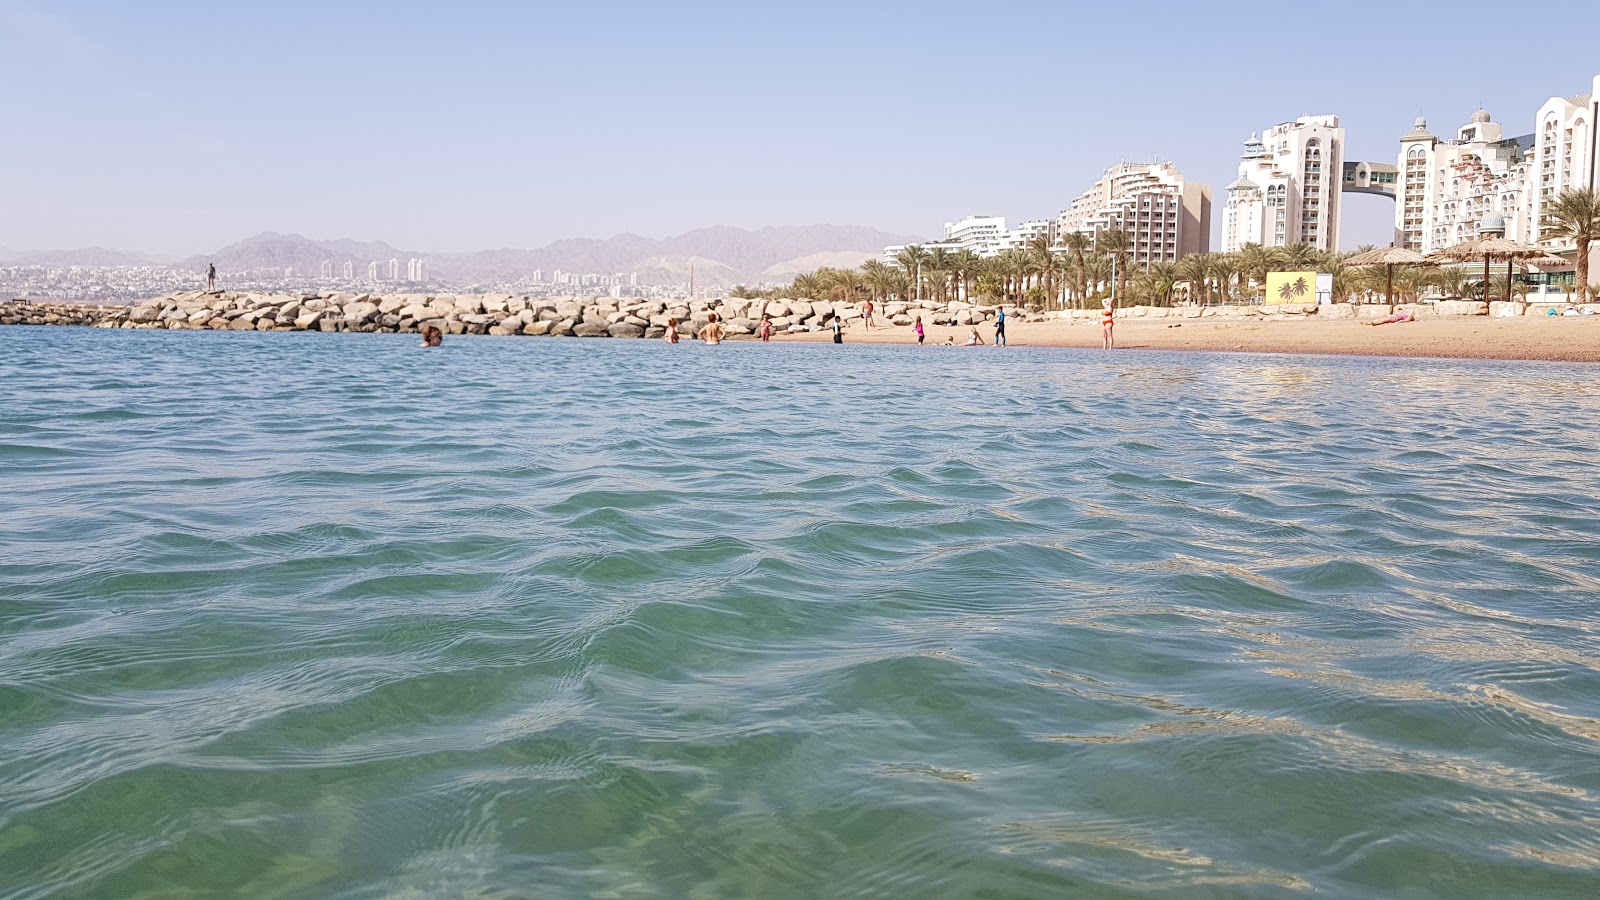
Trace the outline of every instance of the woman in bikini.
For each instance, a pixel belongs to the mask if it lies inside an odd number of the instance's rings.
[[[1102,302],[1101,320],[1103,340],[1103,349],[1107,350],[1114,349],[1114,310],[1110,298],[1105,298]]]

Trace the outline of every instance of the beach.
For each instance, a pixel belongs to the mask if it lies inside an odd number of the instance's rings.
[[[1436,318],[1373,327],[1351,319],[1334,320],[1241,318],[1237,319],[1120,319],[1115,331],[1118,350],[1236,351],[1281,353],[1600,362],[1600,316],[1557,316],[1535,315],[1503,318],[1476,317]],[[1097,322],[1056,320],[1044,322],[1007,322],[1009,346],[1100,348],[1101,336]],[[866,330],[856,321],[844,336],[849,343],[915,344],[915,336],[909,325]],[[930,326],[926,328],[928,345],[942,344],[949,335],[959,344],[971,333],[971,326]],[[832,339],[828,333],[775,336],[781,341],[824,342]],[[993,344],[993,323],[978,325],[980,333]]]

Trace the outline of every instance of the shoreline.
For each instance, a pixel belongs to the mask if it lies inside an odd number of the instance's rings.
[[[413,334],[432,324],[451,335],[602,337],[657,340],[673,319],[687,342],[715,312],[724,321],[729,340],[756,341],[752,333],[763,313],[774,318],[773,342],[830,344],[833,321],[843,322],[846,343],[915,345],[912,318],[922,316],[929,346],[942,346],[952,336],[959,347],[975,327],[992,349],[994,308],[957,303],[885,304],[877,328],[866,330],[859,305],[816,301],[709,300],[589,302],[575,298],[536,298],[507,295],[266,295],[195,291],[153,299],[131,307],[0,303],[0,326],[81,326],[119,329],[301,331]],[[1126,307],[1118,312],[1117,350],[1269,353],[1388,357],[1600,362],[1600,315],[1546,315],[1540,306],[1449,301],[1434,305],[1404,305],[1415,321],[1377,326],[1365,324],[1387,311],[1387,307]],[[1029,311],[1007,307],[1007,335],[1010,346],[1101,349],[1097,311]]]
[[[1350,320],[1187,319],[1181,322],[1136,319],[1120,321],[1116,327],[1116,350],[1267,353],[1323,355],[1568,362],[1600,362],[1600,316],[1562,317],[1525,317],[1498,319],[1482,316],[1467,318],[1438,318],[1374,327]],[[1101,337],[1098,325],[1055,321],[1007,324],[1007,341],[1010,346],[1101,350]],[[915,336],[908,326],[891,326],[866,331],[858,326],[845,331],[845,343],[915,346]],[[949,347],[942,342],[947,334],[961,338],[970,333],[970,327],[929,326],[927,346]],[[774,343],[829,343],[831,334],[775,334]],[[993,350],[993,326],[978,326],[988,349]],[[980,350],[958,344],[948,349]]]

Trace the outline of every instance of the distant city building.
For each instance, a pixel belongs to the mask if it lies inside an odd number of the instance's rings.
[[[355,264],[353,260],[348,260],[343,263],[342,269],[342,273],[345,280],[354,280],[355,276]]]
[[[324,278],[333,278],[333,263],[329,260],[324,260],[320,266],[320,276]]]
[[[380,265],[376,260],[369,262],[367,269],[367,276],[369,281],[376,282],[380,281]]]
[[[400,282],[400,264],[398,258],[392,258],[388,263],[388,280],[392,282]]]
[[[1345,132],[1336,115],[1305,116],[1270,128],[1259,138],[1253,133],[1246,142],[1239,169],[1239,178],[1228,186],[1224,214],[1222,250],[1232,252],[1252,243],[1272,248],[1303,242],[1325,251],[1339,248]]]
[[[427,281],[426,261],[419,258],[410,258],[408,262],[407,273],[407,281],[414,283],[422,283]]]
[[[1081,233],[1097,236],[1106,230],[1119,230],[1128,234],[1132,263],[1173,262],[1188,254],[1209,252],[1210,244],[1211,191],[1208,185],[1186,181],[1173,163],[1164,162],[1148,164],[1123,163],[1106,170],[1099,180],[1060,214],[1056,222],[1056,234]]]

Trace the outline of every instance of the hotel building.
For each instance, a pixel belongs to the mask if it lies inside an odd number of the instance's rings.
[[[1272,127],[1259,137],[1252,133],[1240,158],[1239,177],[1227,187],[1223,228],[1223,250],[1230,253],[1252,243],[1271,248],[1305,242],[1323,251],[1338,250],[1345,133],[1336,115],[1305,116]]]
[[[1421,117],[1400,142],[1395,221],[1397,243],[1426,254],[1477,237],[1484,222],[1505,223],[1505,237],[1524,243],[1542,243],[1554,250],[1565,250],[1541,234],[1540,223],[1547,205],[1564,190],[1600,187],[1600,161],[1595,124],[1600,117],[1600,76],[1594,77],[1592,93],[1547,100],[1534,115],[1532,133],[1509,138],[1487,112],[1480,109],[1448,141],[1430,133]]]
[[[1187,254],[1209,252],[1211,197],[1209,186],[1186,181],[1172,162],[1149,164],[1120,164],[1106,170],[1100,179],[1061,213],[1056,222],[1056,234],[1085,233],[1095,237],[1106,230],[1121,230],[1129,236],[1131,261],[1141,265],[1157,262],[1173,262]]]

